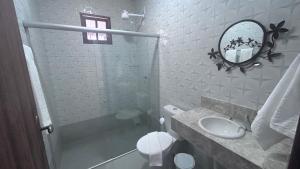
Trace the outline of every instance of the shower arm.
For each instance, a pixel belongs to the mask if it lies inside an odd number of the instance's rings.
[[[145,18],[146,10],[146,9],[144,6],[143,13],[143,14],[130,13],[126,10],[123,11],[126,12],[128,17],[131,17],[129,16],[134,17],[141,17],[143,20]]]
[[[146,16],[144,14],[140,14],[128,13],[128,16],[139,17],[145,18],[144,17]]]

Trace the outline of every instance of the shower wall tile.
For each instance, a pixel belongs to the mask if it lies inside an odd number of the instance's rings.
[[[104,108],[100,108],[104,105],[105,100],[101,99],[97,96],[102,94],[98,88],[97,84],[98,82],[96,78],[97,74],[96,68],[95,57],[81,56],[83,57],[48,57],[50,65],[51,72],[51,76],[53,80],[53,84],[55,99],[56,110],[61,123],[72,123],[72,121],[80,121],[85,120],[88,118],[92,118],[96,116],[105,115],[106,112]],[[81,117],[83,113],[85,116]],[[100,113],[98,115],[94,113]],[[72,114],[67,114],[70,112]]]
[[[159,64],[160,68],[160,103],[161,107],[166,104],[173,104],[185,109],[189,109],[201,106],[201,96],[218,99],[223,101],[257,110],[261,107],[292,61],[299,52],[300,36],[300,0],[283,1],[279,0],[205,0],[166,0],[162,1],[158,0],[135,0],[137,8],[146,7],[147,14],[143,25],[141,31],[146,32],[164,32],[160,42],[159,50],[160,56]],[[264,66],[259,69],[254,69],[245,75],[236,70],[229,74],[222,71],[217,71],[216,67],[207,55],[211,48],[217,48],[219,38],[223,32],[228,26],[242,19],[253,19],[258,21],[267,27],[271,22],[276,23],[286,19],[286,27],[292,31],[278,41],[277,50],[285,55],[277,59],[272,63],[265,60],[261,60]]]
[[[136,107],[136,96],[128,93],[136,89],[137,80],[136,75],[139,71],[135,57],[135,48],[136,50],[135,40],[128,37],[118,36],[113,35],[113,45],[83,44],[82,39],[82,33],[75,32],[43,30],[43,37],[45,50],[49,65],[50,72],[48,78],[51,78],[53,89],[53,98],[55,107],[55,111],[59,120],[59,125],[63,126],[116,113],[117,110],[122,107]],[[121,19],[121,12],[125,9],[130,11],[134,11],[134,6],[131,0],[106,0],[98,1],[72,0],[72,4],[69,0],[49,1],[39,0],[39,9],[41,20],[45,22],[61,24],[77,25],[81,25],[79,13],[86,7],[92,7],[97,14],[111,17],[112,29],[132,30],[135,25]],[[123,84],[127,90],[122,90],[119,84]]]

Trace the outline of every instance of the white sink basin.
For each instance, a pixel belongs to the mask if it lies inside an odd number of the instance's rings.
[[[198,125],[205,131],[211,134],[222,138],[231,139],[239,138],[245,135],[245,127],[231,120],[222,117],[208,116],[210,117],[205,117],[201,118],[198,122]]]

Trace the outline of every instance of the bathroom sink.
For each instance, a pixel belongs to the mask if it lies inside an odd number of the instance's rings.
[[[208,133],[222,138],[231,139],[235,139],[244,136],[245,132],[245,127],[234,121],[222,117],[208,116],[210,117],[205,117],[201,118],[198,122],[198,124],[202,129]]]

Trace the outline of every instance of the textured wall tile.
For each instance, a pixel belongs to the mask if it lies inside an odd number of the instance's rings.
[[[201,96],[205,96],[214,98],[255,109],[259,109],[265,101],[295,56],[300,52],[299,48],[300,28],[299,21],[300,5],[299,0],[289,0],[285,1],[277,0],[266,0],[262,1],[256,0],[203,0],[195,1],[191,0],[183,1],[164,1],[163,3],[157,0],[147,0],[141,1],[135,0],[139,7],[146,6],[148,13],[142,31],[155,32],[162,30],[167,34],[168,44],[160,44],[160,81],[161,107],[165,104],[174,104],[187,109],[197,105]],[[260,22],[267,28],[271,22],[277,23],[282,20],[286,20],[286,25],[291,31],[279,40],[276,50],[285,55],[275,60],[273,64],[267,61],[261,60],[264,65],[261,69],[254,69],[245,75],[236,70],[229,74],[222,72],[218,72],[212,61],[208,58],[207,53],[212,47],[216,48],[218,44],[219,38],[223,32],[227,27],[242,19],[254,19]],[[159,18],[155,15],[159,12]]]

